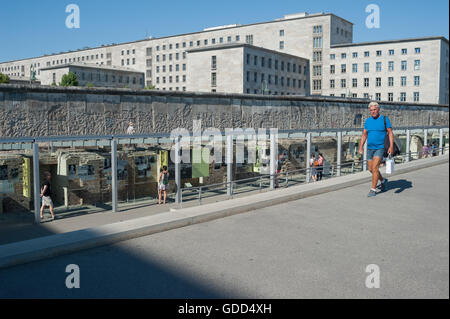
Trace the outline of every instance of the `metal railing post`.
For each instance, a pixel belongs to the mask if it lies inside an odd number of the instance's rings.
[[[286,171],[286,187],[288,187],[289,183],[289,173],[290,172]]]
[[[410,160],[410,131],[408,128],[406,131],[406,157],[405,162],[409,162]]]
[[[36,223],[40,223],[40,184],[39,161],[39,146],[38,142],[34,141],[32,146],[33,156],[33,181],[34,203],[34,222]]]
[[[337,148],[337,176],[341,176],[341,167],[342,149],[342,131],[340,131],[336,134],[338,135]]]
[[[199,190],[199,202],[201,206],[202,203],[202,187],[200,187]]]
[[[181,150],[180,143],[181,139],[178,135],[175,140],[175,173],[176,193],[175,201],[177,204],[181,204],[181,164],[181,159],[180,148]]]
[[[368,145],[367,140],[364,146],[363,161],[363,171],[367,171],[368,167],[367,158],[368,149]]]
[[[310,181],[310,174],[311,176],[310,170],[310,166],[311,148],[311,133],[307,133],[306,136],[306,141],[307,145],[306,150],[306,156],[305,160],[306,164],[306,183],[309,183]]]
[[[227,194],[228,196],[232,196],[232,176],[233,156],[233,136],[230,131],[230,134],[226,136],[227,140],[226,147],[226,152],[227,172]]]
[[[117,212],[118,210],[118,189],[117,185],[118,181],[117,170],[117,140],[112,138],[111,143],[111,175],[112,207],[112,212]]]
[[[275,176],[278,156],[278,150],[276,141],[278,129],[271,129],[270,132],[270,189],[274,189],[275,187],[275,180],[277,177]]]
[[[439,129],[439,155],[443,155],[444,154],[443,145],[443,129],[441,129],[443,128]]]

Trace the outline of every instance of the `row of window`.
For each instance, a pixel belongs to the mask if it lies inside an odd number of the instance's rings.
[[[400,79],[400,85],[404,87],[405,86],[407,86],[407,77],[403,75]],[[394,85],[394,77],[389,77],[387,82],[387,86],[389,87],[393,87]],[[382,85],[382,78],[378,77],[375,80],[375,86],[377,87],[381,87]],[[420,76],[414,76],[414,86],[420,86]],[[363,81],[363,86],[365,87],[369,87],[370,85],[370,79],[368,78],[364,78]],[[346,88],[347,86],[347,79],[341,79],[340,86],[342,88]],[[358,85],[358,79],[354,78],[352,80],[352,87],[357,89]],[[335,88],[336,82],[335,84],[335,79],[330,79],[330,89],[331,89]]]
[[[163,73],[167,72],[166,71],[166,65],[162,65],[160,68],[160,66],[156,66],[156,73],[160,73],[160,70]],[[180,66],[181,65],[177,64],[175,66],[175,72],[181,71],[180,70]],[[173,72],[173,65],[169,65],[168,72]],[[186,71],[186,64],[182,64],[182,71]]]
[[[211,39],[210,43],[208,39],[193,41],[189,41],[189,43],[185,42],[175,44],[175,49],[179,49],[180,47],[185,48],[188,46],[193,48],[195,43],[197,47],[198,47],[202,45],[209,45],[209,43],[214,44],[220,43],[218,44],[225,43],[225,39],[224,37],[219,37],[218,39],[214,38]],[[171,50],[174,48],[173,44],[167,44],[169,45],[163,44],[165,45],[157,45],[156,47],[156,51],[162,51]],[[229,42],[227,43],[233,42],[233,37],[231,36],[227,36],[226,38],[226,42]],[[235,35],[234,37],[234,41],[238,42],[240,41],[240,35]],[[150,56],[152,52],[151,48],[147,48],[147,56]],[[247,36],[246,40],[249,40],[249,36]]]
[[[74,72],[77,77],[80,76],[80,79],[83,80],[94,81],[94,78],[98,82],[107,82],[116,83],[116,75],[114,75],[104,74],[102,77],[100,73],[98,73],[94,76],[94,73],[87,73],[83,72],[79,73],[78,72]],[[137,84],[137,79],[136,77],[124,76],[121,75],[117,77],[118,83],[125,83],[129,84],[131,80],[132,84]],[[139,82],[142,86],[144,80],[142,77],[139,77]],[[53,73],[53,81],[55,82],[56,77],[56,73]]]
[[[407,100],[407,96],[406,92],[400,92],[399,96],[398,97],[398,101],[402,102],[406,102]],[[420,92],[413,92],[412,98],[411,100],[415,102],[420,102]],[[351,93],[348,95],[344,93],[343,93],[339,96],[344,97],[350,96],[353,98],[358,98],[358,95],[355,93]],[[394,101],[394,93],[387,93],[387,101],[391,101],[390,102]],[[368,93],[364,93],[362,98],[368,99],[372,99],[372,95]],[[381,93],[375,93],[375,100],[380,101],[381,101]],[[331,98],[332,97],[336,96],[334,94],[330,94]]]
[[[414,60],[414,70],[416,71],[420,70],[421,66],[421,60]],[[392,72],[393,71],[395,70],[395,65],[394,61],[389,61],[388,64],[388,71]],[[407,71],[408,67],[407,66],[408,64],[406,60],[402,60],[404,61],[401,61],[401,71]],[[376,62],[375,64],[375,68],[376,72],[381,72],[382,70],[382,62]],[[364,69],[363,69],[365,73],[370,72],[370,63],[364,63],[363,65]],[[357,74],[358,70],[358,65],[359,64],[356,63],[352,64],[352,72]],[[347,64],[341,64],[341,73],[346,73],[347,71]],[[330,65],[330,74],[335,74],[336,70],[335,65]]]
[[[127,49],[126,52],[127,55],[130,55],[130,49]],[[121,53],[122,56],[126,55],[125,54],[125,50],[122,50]],[[131,51],[134,56],[135,53],[135,49],[132,49]]]
[[[173,83],[173,76],[168,76],[168,80],[165,75],[164,77],[161,77],[161,83],[165,84],[166,82],[166,78],[168,81],[168,83]],[[180,81],[180,76],[176,75],[175,78],[175,83],[179,83]],[[183,75],[181,79],[183,81],[181,82],[186,82],[186,75]],[[160,84],[160,77],[156,77],[156,83],[159,84]]]
[[[246,54],[246,64],[248,65],[259,66],[263,68],[266,67],[269,69],[272,69],[272,65],[276,71],[280,68],[281,71],[285,71],[295,73],[302,74],[302,66],[297,64],[283,61],[278,61],[277,59],[273,60],[270,58],[266,59],[265,57],[261,57],[254,55],[252,59],[252,54]],[[303,73],[307,75],[307,66],[303,66]]]
[[[258,72],[253,72],[247,71],[246,74],[246,79],[247,83],[252,81],[256,83],[258,82],[263,83],[272,84],[272,80],[273,78],[273,85],[277,85],[281,84],[281,86],[285,86],[285,77],[278,77],[278,75],[272,75],[268,74],[266,78],[266,74],[262,73],[258,76]],[[303,86],[302,84],[302,80],[300,79],[291,78],[287,77],[286,80],[286,85],[287,87],[291,87],[291,83],[292,83],[292,87],[303,88],[301,87],[306,88],[307,82],[306,80],[303,80]],[[280,78],[280,83],[279,81]]]
[[[382,50],[376,50],[374,54],[378,57],[382,56]],[[395,55],[395,50],[393,49],[389,49],[388,51],[388,55],[391,56]],[[407,48],[403,48],[402,50],[401,48],[401,54],[404,55],[408,54],[408,50]],[[416,55],[421,53],[421,49],[422,48],[418,47],[414,49]],[[347,57],[347,53],[340,53],[341,59],[346,59]],[[370,51],[364,51],[364,57],[370,57]],[[330,60],[334,60],[336,58],[336,54],[330,54]],[[353,58],[358,58],[358,52],[353,52],[352,55]]]
[[[168,90],[170,91],[174,90],[176,91],[180,91],[180,88],[178,87],[172,88],[174,87],[169,87]],[[161,90],[165,91],[168,89],[164,87],[163,88],[159,89],[161,88],[157,88],[157,90]],[[186,91],[186,87],[182,87],[182,91]]]
[[[252,90],[248,88],[246,90],[247,95],[248,94],[263,94],[274,95],[278,95],[279,92],[277,91],[272,92],[271,90],[265,90],[253,89],[253,93],[251,92]],[[280,95],[295,95],[297,94],[286,92],[280,92]],[[215,90],[212,91],[215,92]]]
[[[168,56],[168,60],[171,61],[173,60],[173,54],[171,53],[167,55]],[[166,55],[167,54],[162,54],[161,57],[161,59],[163,62],[166,61]],[[175,60],[179,60],[180,56],[179,52],[175,53]],[[182,52],[182,59],[186,59],[186,52]],[[156,61],[159,62],[160,62],[160,55],[156,55]]]

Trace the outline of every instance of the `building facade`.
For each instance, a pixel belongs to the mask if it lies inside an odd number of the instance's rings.
[[[353,44],[353,23],[330,13],[319,13],[315,14],[299,13],[271,21],[244,25],[229,25],[205,29],[199,32],[156,38],[152,38],[128,43],[105,45],[99,47],[55,54],[29,59],[0,63],[0,73],[29,77],[32,66],[36,70],[39,81],[41,69],[74,62],[90,63],[109,66],[126,67],[145,73],[145,86],[155,85],[157,89],[176,90],[184,91],[192,89],[188,87],[189,78],[195,77],[196,69],[188,65],[189,50],[206,48],[217,45],[243,43],[304,58],[310,60],[309,80],[311,84],[310,93],[314,95],[329,95],[342,96],[344,90],[338,92],[330,87],[330,80],[338,81],[347,87],[352,78],[346,79],[336,77],[330,73],[331,64],[337,66],[336,61],[330,59],[331,54],[351,53],[357,45],[360,52],[370,51],[381,43],[369,43]],[[439,75],[430,80],[434,87],[439,87],[440,92],[428,93],[419,91],[419,101],[431,103],[448,103],[445,92],[440,90],[445,87],[445,79],[448,79],[448,39],[441,38],[440,50],[437,45],[426,48],[424,43],[421,63],[423,72],[434,72],[439,69]],[[387,93],[394,93],[394,100],[399,93],[406,93],[406,102],[414,102],[414,91],[383,92],[363,90],[355,93],[358,97],[367,93],[375,98],[377,93],[381,93],[381,99],[388,100]],[[161,83],[161,77],[176,79],[178,76],[179,82]],[[409,79],[414,79],[413,70],[410,66],[406,71]],[[359,64],[367,63],[361,52],[357,58]],[[262,93],[260,89],[250,89],[251,93]],[[415,42],[425,41],[427,46],[433,42],[419,39]],[[429,71],[424,70],[428,65],[432,65]],[[346,89],[344,94],[354,94]],[[380,61],[388,64],[390,60]],[[428,80],[423,77],[423,84]],[[156,83],[159,76],[160,83]],[[413,49],[418,45],[414,44]]]
[[[449,48],[448,41],[441,37],[428,37],[430,38],[407,39],[395,41],[333,45],[327,58],[329,62],[324,66],[324,78],[328,80],[322,86],[323,95],[364,98],[387,101],[439,103],[444,104],[449,104]]]
[[[61,81],[63,75],[73,72],[77,77],[80,86],[85,86],[89,83],[96,87],[112,87],[137,89],[144,88],[144,73],[131,69],[109,66],[93,64],[69,63],[40,69],[40,73],[39,77],[42,85],[58,85]]]
[[[212,46],[203,48],[188,50],[188,65],[195,71],[188,77],[187,86],[191,91],[210,92],[259,94],[278,95],[309,95],[309,61],[303,58],[246,44],[238,44]],[[156,85],[160,84],[161,78],[157,72]],[[163,76],[163,85],[172,83],[166,83],[167,79]],[[178,76],[174,79],[178,83]]]

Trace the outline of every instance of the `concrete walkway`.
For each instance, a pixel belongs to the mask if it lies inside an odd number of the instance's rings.
[[[363,172],[310,184],[295,186],[224,201],[169,211],[170,206],[164,207],[159,207],[151,212],[146,207],[128,210],[128,211],[116,214],[109,212],[82,216],[66,219],[43,225],[32,225],[39,230],[31,234],[17,231],[15,239],[20,240],[20,233],[24,234],[21,241],[0,246],[0,268],[29,262],[85,249],[114,243],[167,230],[186,226],[253,210],[271,206],[360,184],[370,182],[370,172]],[[448,155],[410,162],[396,167],[396,175],[448,162]],[[32,239],[27,238],[27,236],[40,237]]]

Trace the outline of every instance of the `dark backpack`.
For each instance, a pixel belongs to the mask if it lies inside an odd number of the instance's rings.
[[[384,144],[384,152],[383,157],[387,158],[389,155],[388,150],[389,152],[390,144],[389,135],[387,132],[386,118],[384,115],[384,124],[386,132],[386,134]],[[394,140],[394,147],[393,154],[391,154],[393,157],[401,154],[401,152],[398,146]]]

